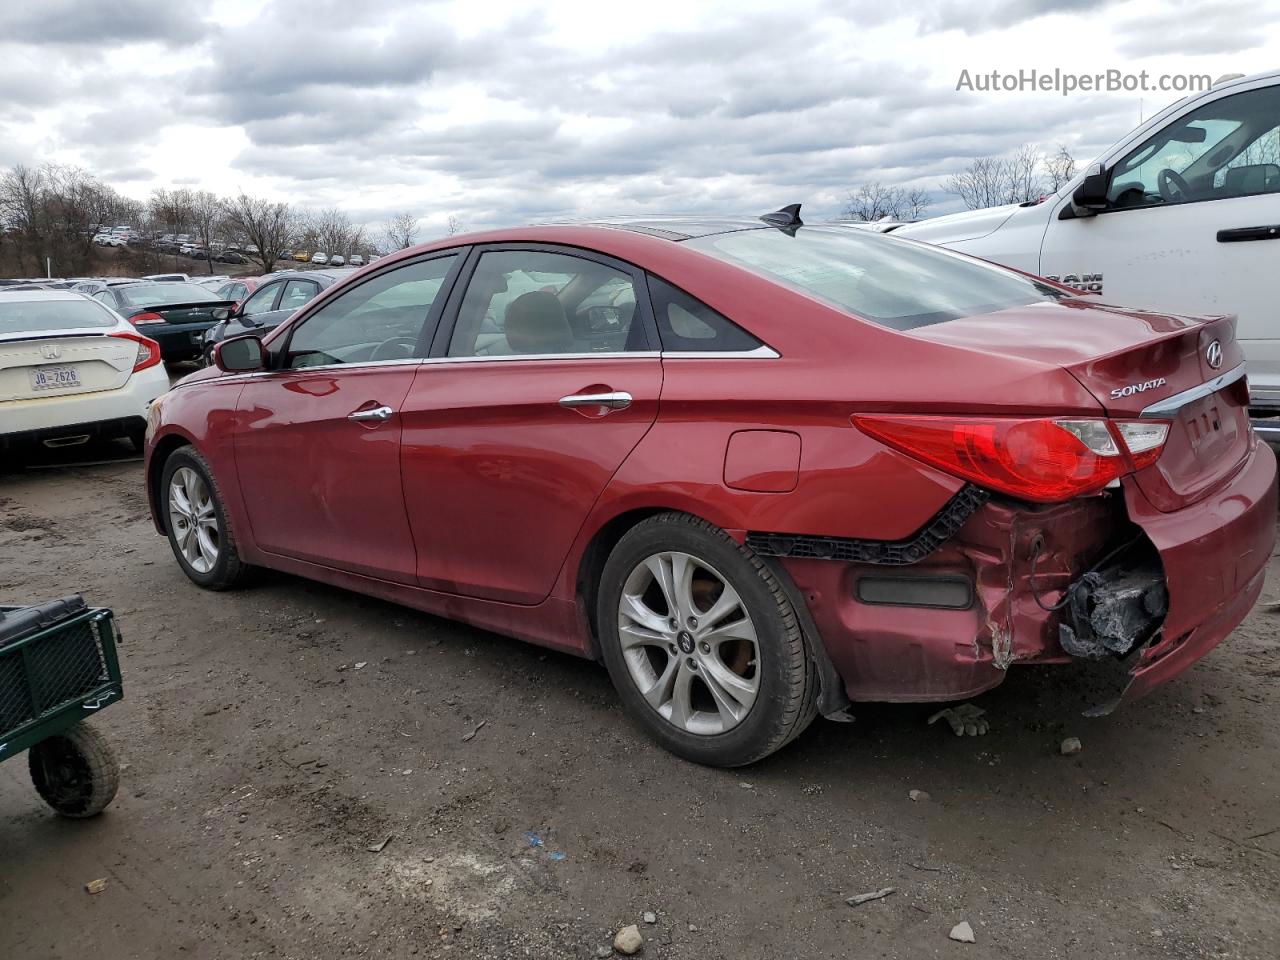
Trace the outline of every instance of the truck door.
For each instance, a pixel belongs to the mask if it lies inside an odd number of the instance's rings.
[[[1239,315],[1238,335],[1246,354],[1254,403],[1280,405],[1280,316],[1276,315],[1275,279],[1280,266],[1280,87],[1273,78],[1241,91],[1236,88],[1176,116],[1141,143],[1109,160],[1108,207],[1094,216],[1070,217],[1070,198],[1061,201],[1050,220],[1041,249],[1040,273],[1101,294],[1106,302],[1178,313],[1233,313]],[[1065,209],[1069,219],[1058,219]]]

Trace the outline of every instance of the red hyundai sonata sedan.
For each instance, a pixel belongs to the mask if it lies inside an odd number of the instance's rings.
[[[1100,713],[1182,672],[1239,624],[1259,595],[1276,523],[1275,456],[1249,430],[1243,360],[1231,317],[1189,318],[1113,307],[1063,287],[916,242],[835,226],[805,226],[793,207],[760,219],[632,219],[456,236],[384,258],[324,292],[263,340],[244,335],[219,344],[214,366],[186,378],[151,407],[145,483],[157,526],[189,579],[210,590],[232,587],[251,564],[287,571],[605,662],[627,711],[675,754],[707,764],[745,765],[787,744],[818,714],[845,719],[852,701],[957,701],[997,686],[1013,665],[1096,661],[1120,679]]]

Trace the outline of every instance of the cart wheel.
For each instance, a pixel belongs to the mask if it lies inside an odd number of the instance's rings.
[[[119,783],[119,765],[114,752],[105,738],[86,722],[81,722],[62,733],[46,739],[32,747],[29,752],[29,768],[37,793],[58,813],[69,818],[87,818],[99,814],[114,799]]]

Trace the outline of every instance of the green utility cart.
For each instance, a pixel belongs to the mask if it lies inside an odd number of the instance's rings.
[[[119,765],[109,743],[85,718],[123,697],[116,647],[118,636],[111,609],[89,607],[76,595],[36,606],[0,606],[0,763],[27,750],[31,776],[37,792],[58,814],[82,819],[98,814],[114,799],[119,779]]]

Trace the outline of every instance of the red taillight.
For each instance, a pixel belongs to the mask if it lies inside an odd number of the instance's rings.
[[[137,344],[137,353],[132,372],[136,372],[159,364],[162,358],[160,345],[151,339],[138,335],[126,333],[114,333],[108,335],[110,336],[131,341]]]
[[[851,421],[863,432],[900,451],[988,489],[1039,502],[1057,502],[1100,490],[1122,475],[1153,463],[1160,455],[1169,424],[1143,421],[1110,424],[1102,419],[957,418],[933,416],[855,415]]]
[[[160,323],[166,322],[163,316],[154,312],[142,312],[128,317],[133,326]]]

